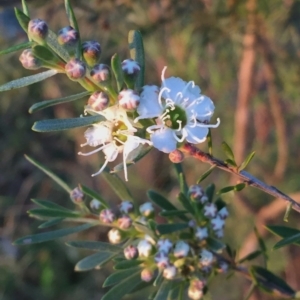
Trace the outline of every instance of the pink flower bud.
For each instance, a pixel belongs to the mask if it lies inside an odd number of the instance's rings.
[[[20,56],[19,59],[25,69],[35,70],[40,68],[42,66],[42,62],[37,58],[34,55],[32,51],[32,49],[25,49]]]
[[[97,91],[96,90],[89,98],[87,104],[88,108],[89,108],[95,111],[101,111],[107,108],[109,104],[109,98],[107,94],[103,92]]]
[[[67,47],[68,48],[74,48],[79,40],[79,34],[74,28],[70,26],[67,26],[59,30],[57,38],[60,45],[63,45]]]
[[[202,298],[203,294],[203,290],[206,284],[204,280],[201,280],[197,278],[198,279],[193,279],[190,283],[190,285],[188,289],[188,295],[190,299],[195,300],[199,300]]]
[[[158,268],[163,269],[170,265],[168,264],[170,263],[169,258],[167,254],[163,252],[158,252],[160,253],[157,253],[154,259],[156,263]]]
[[[139,255],[137,247],[136,247],[132,245],[128,246],[124,249],[124,255],[127,260],[129,260],[136,259],[138,256]]]
[[[32,19],[34,20],[30,20],[28,24],[28,35],[35,41],[39,43],[44,43],[44,41],[46,38],[48,34],[48,26],[46,22],[40,19]]]
[[[169,158],[172,163],[181,163],[183,161],[184,157],[184,154],[179,150],[177,149],[169,153]]]
[[[140,98],[138,94],[134,91],[130,89],[126,89],[128,90],[123,90],[120,92],[118,96],[119,104],[121,107],[127,110],[135,110],[139,104],[140,102]]]
[[[99,62],[101,54],[101,48],[100,44],[96,41],[87,41],[82,44],[82,53],[85,60],[89,66],[92,66]]]
[[[125,230],[130,228],[132,224],[132,220],[129,216],[123,215],[125,216],[120,217],[117,221],[119,228]]]
[[[90,72],[90,74],[94,81],[98,83],[108,81],[111,79],[111,74],[109,66],[104,64],[98,64],[94,66]]]
[[[143,269],[141,273],[141,277],[142,281],[149,282],[152,280],[154,276],[154,272],[152,270],[148,269]]]
[[[81,61],[79,59],[73,58],[65,65],[65,70],[67,75],[70,79],[75,81],[84,77],[86,73],[86,65]]]
[[[79,187],[77,187],[70,192],[70,197],[73,203],[78,204],[83,202],[83,199],[84,195],[82,191]]]
[[[203,188],[199,185],[193,185],[189,187],[189,191],[188,192],[191,199],[196,201],[200,201],[200,200],[204,194],[204,192]]]
[[[115,214],[111,211],[113,210],[107,209],[105,209],[101,211],[100,214],[99,218],[101,222],[108,224],[111,224],[115,219]]]

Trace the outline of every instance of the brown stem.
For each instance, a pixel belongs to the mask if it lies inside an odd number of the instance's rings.
[[[254,187],[263,191],[266,193],[271,195],[277,198],[283,199],[291,204],[293,209],[300,212],[300,203],[297,202],[290,197],[273,186],[270,186],[263,182],[258,179],[249,173],[243,170],[239,172],[238,168],[231,166],[224,162],[214,157],[209,154],[202,151],[189,143],[185,143],[180,149],[182,152],[187,154],[202,162],[207,163],[234,175],[238,176],[243,182],[250,186]]]

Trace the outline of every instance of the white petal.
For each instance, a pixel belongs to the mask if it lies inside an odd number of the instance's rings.
[[[210,98],[204,95],[202,95],[198,101],[191,107],[194,111],[198,120],[202,122],[206,121],[210,121],[210,119],[214,112],[215,107],[214,104]]]
[[[169,153],[175,150],[177,142],[173,135],[173,130],[168,128],[163,128],[165,129],[158,130],[154,132],[151,136],[151,140],[153,144],[154,147],[163,152],[168,153]]]
[[[140,103],[137,109],[139,116],[137,119],[142,119],[155,117],[159,116],[162,112],[162,109],[158,101],[158,97],[159,89],[157,86],[153,85],[148,85],[143,87],[143,90],[140,97]]]
[[[186,138],[187,142],[195,144],[204,142],[206,139],[208,132],[208,128],[206,127],[196,127],[198,126],[193,127],[188,125],[184,127],[184,129],[187,133],[187,137]]]
[[[116,158],[120,150],[121,149],[117,147],[114,143],[111,143],[108,145],[103,150],[104,155],[105,153],[106,159],[109,163],[110,162],[114,161]]]
[[[96,124],[86,130],[84,134],[85,137],[88,145],[95,147],[102,144],[109,142],[111,139],[111,126],[110,122],[100,122],[102,123]]]

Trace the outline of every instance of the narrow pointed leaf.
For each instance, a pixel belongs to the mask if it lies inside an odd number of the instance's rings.
[[[215,191],[215,185],[213,184],[209,184],[211,185],[208,185],[205,191],[206,194],[208,198],[208,201],[211,202],[213,201],[213,199]]]
[[[78,262],[75,267],[75,271],[86,271],[91,270],[97,267],[101,267],[102,266],[111,260],[116,254],[112,254],[111,252],[98,252],[86,257]]]
[[[63,218],[54,218],[50,220],[45,222],[38,226],[38,228],[42,229],[51,227],[52,226],[59,224],[65,219]]]
[[[156,286],[160,286],[164,279],[163,275],[163,271],[164,270],[160,269],[159,268],[158,273],[153,283],[153,286],[158,287]]]
[[[127,269],[132,268],[138,266],[144,262],[145,261],[139,260],[124,260],[115,264],[114,269],[119,270]]]
[[[25,0],[22,0],[22,5],[23,13],[27,16],[29,17],[29,11],[28,6]]]
[[[216,252],[217,252],[227,247],[226,246],[226,245],[220,241],[214,238],[210,237],[208,238],[207,239],[207,246],[212,250]]]
[[[246,261],[250,261],[256,258],[262,254],[262,251],[261,250],[258,250],[254,251],[250,253],[244,257],[242,259],[238,260],[238,263],[242,263]]]
[[[28,161],[34,165],[42,171],[47,175],[60,186],[68,193],[70,193],[72,190],[68,185],[55,174],[50,170],[46,167],[37,161],[26,155],[25,156],[25,157]]]
[[[227,143],[226,142],[222,142],[222,148],[226,155],[230,160],[235,161],[234,155],[231,149]]]
[[[194,209],[189,199],[190,198],[188,198],[182,193],[181,192],[178,196],[178,200],[181,204],[187,211],[193,215],[195,213],[194,210]]]
[[[207,136],[208,147],[208,151],[211,156],[213,152],[212,141],[212,137],[210,128]]]
[[[247,166],[253,158],[255,154],[255,151],[254,151],[250,153],[246,158],[239,168],[239,172],[240,171],[246,168]]]
[[[283,238],[287,238],[293,236],[297,234],[300,234],[300,230],[293,228],[284,226],[276,225],[269,225],[265,227],[274,234],[279,236]],[[294,242],[295,244],[300,245],[300,241],[298,242]]]
[[[218,191],[218,194],[222,194],[235,190],[235,186],[228,186],[226,187],[225,187]]]
[[[141,69],[136,80],[136,89],[139,90],[144,84],[145,63],[145,58],[143,42],[142,36],[140,32],[135,30],[131,30],[129,33],[128,38],[130,53],[131,58],[139,63]]]
[[[103,300],[112,300],[121,299],[125,295],[129,293],[142,282],[141,279],[140,270],[138,270],[129,275],[128,277],[112,288],[100,299]]]
[[[281,247],[296,243],[298,244],[300,241],[300,233],[297,233],[297,234],[287,237],[283,239],[274,245],[273,249],[275,250],[281,248]]]
[[[5,84],[0,86],[0,92],[19,88],[27,86],[44,80],[57,74],[57,70],[48,70],[48,71],[25,77],[11,81]]]
[[[21,50],[26,49],[32,46],[33,43],[31,42],[24,42],[24,43],[16,45],[13,46],[7,49],[0,51],[0,55],[2,55],[10,53]]]
[[[51,201],[45,200],[35,199],[31,199],[32,202],[44,208],[53,209],[63,210],[67,212],[73,212],[73,211],[66,208]]]
[[[177,208],[167,199],[163,196],[157,192],[153,190],[149,190],[147,193],[148,197],[157,205],[164,210],[177,210]]]
[[[124,76],[122,68],[122,66],[120,58],[118,54],[114,54],[111,59],[111,66],[117,85],[118,92],[119,90],[120,92],[123,87],[124,81]]]
[[[30,18],[24,13],[20,10],[16,8],[14,9],[15,11],[15,15],[19,23],[23,30],[27,33],[28,31],[28,24],[30,20]]]
[[[110,174],[108,170],[108,168],[106,168],[101,174],[101,175],[107,182],[111,187],[112,189],[119,197],[122,201],[125,200],[131,201],[135,202],[134,201],[129,191],[129,190],[123,181],[115,174]]]
[[[44,46],[40,45],[37,45],[32,48],[32,49],[34,56],[38,58],[43,61],[53,61],[55,59],[54,55],[49,49]]]
[[[244,183],[240,183],[236,185],[235,184],[234,189],[236,191],[240,191],[244,189],[247,185]]]
[[[293,207],[293,204],[291,203],[289,203],[286,208],[285,214],[283,220],[286,222],[288,222],[288,219]]]
[[[37,243],[40,243],[53,240],[86,230],[96,225],[97,224],[92,224],[88,223],[90,224],[85,224],[75,227],[61,229],[54,231],[30,235],[18,239],[12,244],[17,245],[29,245]]]
[[[29,109],[29,113],[33,113],[39,110],[59,104],[65,103],[77,100],[89,95],[92,92],[86,91],[81,93],[65,97],[49,100],[47,100],[33,104]]]
[[[124,250],[119,246],[107,243],[98,241],[71,241],[66,243],[68,246],[78,248],[86,249],[95,251],[108,252],[115,253],[115,254],[119,253]]]
[[[197,181],[197,185],[198,184],[200,183],[210,175],[216,166],[214,165],[208,169]]]
[[[141,272],[142,269],[139,267],[133,269],[133,268],[125,270],[123,270],[115,272],[108,277],[106,279],[103,284],[103,287],[105,287],[117,284],[125,279],[129,276],[132,275],[133,272],[137,272],[137,271]]]
[[[58,43],[56,34],[50,30],[48,30],[48,34],[46,40],[48,46],[62,59],[66,62],[67,62],[70,60],[70,56],[66,49],[64,48]]]
[[[172,233],[174,232],[183,230],[189,227],[190,226],[186,223],[174,223],[172,224],[159,224],[157,225],[157,229],[161,235],[166,234]]]
[[[154,299],[155,300],[165,300],[169,297],[168,296],[174,285],[174,282],[172,281],[164,280],[160,286],[158,290]]]
[[[68,211],[55,209],[47,209],[35,208],[37,209],[32,209],[28,211],[28,213],[30,216],[34,216],[48,218],[57,218],[55,217],[64,218],[77,218],[81,216],[81,214],[77,212]]]
[[[137,230],[146,234],[153,238],[155,238],[155,233],[147,226],[138,222],[133,222],[133,225]]]
[[[189,212],[185,210],[170,210],[168,211],[162,211],[158,214],[165,217],[183,216]]]
[[[98,200],[105,208],[108,208],[109,206],[108,204],[98,193],[84,185],[81,185],[81,189],[83,193],[93,198]]]
[[[183,170],[181,162],[177,164],[173,164],[174,167],[176,171],[178,177],[180,189],[180,191],[183,195],[187,195],[188,193],[188,185],[187,185]]]
[[[39,132],[44,132],[59,131],[77,128],[81,127],[85,127],[102,121],[105,119],[103,116],[99,115],[95,116],[83,117],[76,118],[64,119],[55,119],[43,120],[35,122],[32,128],[32,130]]]
[[[265,253],[266,251],[267,253],[267,248],[265,244],[264,240],[259,233],[256,227],[254,227],[254,232],[258,241],[261,251]]]

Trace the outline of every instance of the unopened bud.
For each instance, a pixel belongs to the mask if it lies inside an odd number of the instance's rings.
[[[122,201],[122,202],[119,206],[119,208],[120,212],[124,214],[128,214],[133,211],[133,203],[129,201]]]
[[[112,228],[108,233],[108,238],[110,242],[110,243],[115,244],[117,244],[121,242],[122,238],[121,233],[118,229],[114,228]]]
[[[70,192],[70,197],[73,203],[78,204],[82,203],[83,201],[84,194],[83,194],[82,190],[78,187],[77,187]]]
[[[190,248],[189,244],[185,243],[187,242],[181,241],[179,241],[175,244],[174,255],[177,258],[182,258],[187,256],[189,252]]]
[[[167,254],[163,252],[158,252],[160,253],[157,253],[155,257],[154,258],[154,259],[156,263],[158,268],[163,269],[170,265],[168,264],[170,263],[169,258]]]
[[[65,69],[66,73],[69,78],[70,79],[75,81],[84,77],[86,73],[86,65],[81,61],[79,59],[73,58],[65,65]]]
[[[79,39],[79,34],[74,28],[70,26],[66,26],[58,31],[58,34],[57,39],[59,44],[64,46],[68,51],[74,51],[77,43],[78,43]]]
[[[139,209],[140,213],[145,217],[150,218],[154,216],[154,208],[151,202],[147,202],[143,204],[139,207]]]
[[[48,26],[46,22],[40,19],[32,19],[34,20],[30,20],[28,24],[28,34],[31,39],[40,44],[44,44],[45,42],[45,40],[48,34]]]
[[[90,208],[94,210],[99,210],[101,207],[101,203],[100,201],[96,199],[92,199],[92,201],[90,203]]]
[[[101,54],[101,48],[100,44],[96,41],[87,41],[82,44],[82,53],[85,60],[89,66],[93,66],[99,62]]]
[[[116,218],[114,212],[113,214],[112,210],[108,209],[105,209],[101,211],[100,214],[99,218],[101,222],[108,224],[111,224],[115,219]]]
[[[37,58],[34,55],[32,49],[25,49],[21,54],[19,58],[20,61],[25,69],[35,70],[40,68],[42,66],[42,62]]]
[[[197,279],[193,279],[190,283],[190,285],[188,289],[188,295],[190,299],[195,300],[199,300],[202,298],[203,294],[203,290],[205,286],[205,281],[203,280]]]
[[[172,247],[173,247],[173,243],[168,239],[161,239],[157,241],[157,245],[158,251],[162,252],[169,253]]]
[[[111,78],[111,74],[109,66],[105,64],[98,64],[94,66],[90,72],[90,74],[94,81],[98,83],[102,82],[106,82],[110,80]]]
[[[125,216],[120,217],[117,221],[119,228],[125,230],[130,228],[132,224],[132,220],[129,216],[123,215]]]
[[[209,266],[213,263],[214,259],[213,253],[205,249],[202,249],[199,256],[200,256],[200,261],[201,265],[205,267]]]
[[[140,98],[137,92],[134,91],[130,89],[126,89],[128,90],[122,90],[119,94],[118,96],[119,104],[121,107],[127,110],[135,110],[139,104],[140,102]]]
[[[217,212],[217,208],[215,204],[213,203],[207,203],[206,205],[205,203],[203,210],[204,208],[204,216],[208,218],[214,218],[216,216]]]
[[[170,265],[166,267],[163,271],[163,277],[169,280],[170,280],[174,279],[177,273],[177,270],[175,266],[174,265]]]
[[[181,163],[183,161],[184,157],[184,154],[179,150],[177,149],[169,153],[169,158],[172,163]]]
[[[207,227],[198,227],[197,226],[195,235],[197,239],[201,241],[202,240],[206,239],[208,236],[208,231]]]
[[[218,216],[220,216],[220,218],[225,219],[229,216],[229,213],[225,205],[223,208],[218,211]]]
[[[137,246],[140,258],[141,257],[149,257],[152,253],[153,247],[151,243],[146,240],[141,240],[138,244]]]
[[[136,259],[139,255],[139,253],[137,247],[136,247],[132,245],[128,246],[124,249],[124,255],[127,260],[129,260]]]
[[[103,92],[97,91],[96,90],[89,98],[87,104],[88,108],[93,110],[96,111],[101,111],[107,108],[109,104],[109,98],[107,94]]]
[[[191,185],[188,192],[191,199],[198,202],[198,200],[199,202],[204,194],[204,191],[202,187],[199,185]]]
[[[143,269],[141,273],[141,277],[142,281],[149,282],[152,280],[154,276],[154,272],[152,270],[148,269]]]
[[[122,62],[122,68],[124,75],[124,80],[128,88],[134,88],[135,82],[136,79],[138,74],[140,71],[140,67],[138,63],[132,59],[127,59]]]

